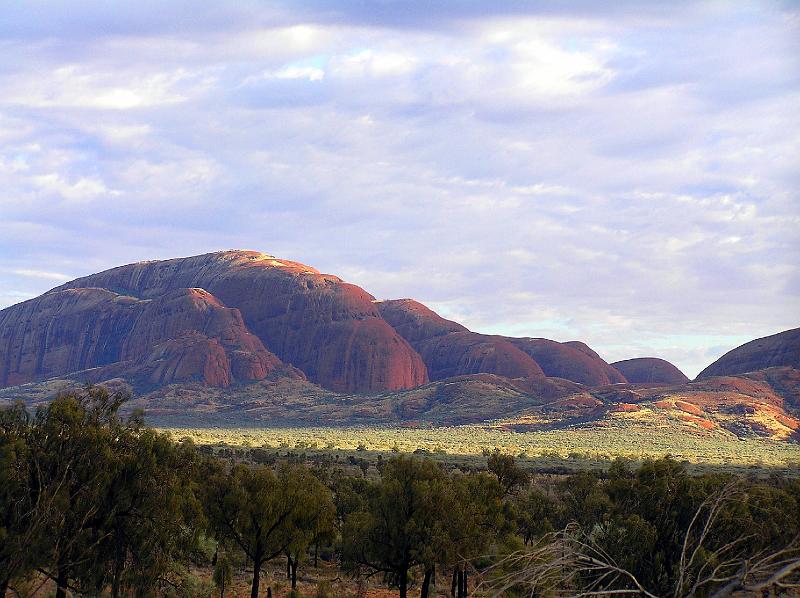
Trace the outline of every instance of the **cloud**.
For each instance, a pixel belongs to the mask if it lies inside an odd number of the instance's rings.
[[[86,273],[141,259],[165,258],[233,247],[253,248],[303,262],[353,281],[381,298],[412,296],[479,331],[585,340],[609,359],[652,354],[673,360],[691,376],[736,343],[797,325],[800,302],[800,205],[797,157],[800,153],[800,19],[796,8],[778,3],[613,3],[574,0],[548,5],[519,2],[488,3],[236,2],[205,9],[178,0],[164,3],[81,3],[50,2],[0,8],[0,208],[0,287],[0,307],[42,292],[61,279],[30,274]]]
[[[109,190],[102,181],[86,177],[82,177],[73,182],[68,181],[57,173],[52,173],[34,176],[31,180],[33,186],[45,192],[50,192],[70,201],[88,201],[101,195],[118,193]]]
[[[42,279],[51,281],[64,282],[71,280],[74,277],[70,275],[60,273],[37,270],[19,269],[14,269],[9,272],[11,274],[27,277]]]

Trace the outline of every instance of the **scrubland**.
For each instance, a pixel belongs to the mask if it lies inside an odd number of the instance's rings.
[[[517,432],[500,425],[490,426],[468,425],[464,426],[419,428],[397,427],[320,427],[234,428],[212,427],[206,428],[160,427],[175,439],[188,438],[199,445],[296,450],[315,452],[367,453],[412,452],[432,454],[442,459],[456,459],[482,456],[486,451],[497,449],[532,465],[549,466],[563,465],[573,469],[580,469],[592,464],[599,465],[619,457],[640,461],[646,458],[670,455],[674,458],[704,467],[767,468],[796,468],[800,462],[800,448],[797,444],[760,438],[740,438],[722,430],[699,433],[681,428],[650,426],[640,422],[633,426],[629,416],[615,418],[607,427],[597,427]]]

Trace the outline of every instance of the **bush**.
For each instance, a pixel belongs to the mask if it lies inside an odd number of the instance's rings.
[[[316,593],[316,598],[332,598],[333,595],[330,582],[326,581],[320,581],[317,586]]]

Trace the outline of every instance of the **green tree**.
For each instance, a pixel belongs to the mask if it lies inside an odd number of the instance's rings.
[[[0,411],[0,597],[4,597],[12,581],[30,572],[36,565],[36,552],[41,549],[43,519],[39,516],[38,497],[31,492],[30,475],[29,416],[21,404],[17,404],[10,408]]]
[[[454,566],[453,578],[456,594],[461,598],[468,595],[467,570],[466,564],[485,554],[491,544],[513,531],[510,505],[506,501],[507,487],[502,486],[499,478],[485,473],[473,473],[465,475],[451,475],[451,485],[454,496],[453,507],[447,512],[446,525],[448,531],[447,544],[440,561]]]
[[[505,494],[509,494],[517,488],[521,487],[528,483],[529,477],[527,473],[516,464],[514,457],[510,455],[503,454],[496,448],[488,457],[487,462],[488,470],[496,476]]]
[[[46,519],[45,531],[49,542],[47,555],[39,555],[42,565],[40,569],[56,583],[56,598],[65,598],[66,592],[82,585],[96,587],[98,580],[97,564],[100,546],[107,538],[101,526],[108,515],[102,510],[103,499],[111,480],[119,469],[112,449],[121,429],[117,414],[126,397],[122,395],[110,395],[104,388],[90,387],[83,392],[59,397],[46,407],[37,410],[31,432],[32,461],[37,471],[33,491],[36,495],[48,498],[48,512],[40,514]]]
[[[331,491],[317,479],[309,469],[303,467],[289,466],[281,469],[279,475],[287,479],[294,478],[292,483],[304,487],[289,521],[287,533],[290,537],[286,552],[289,576],[291,580],[291,587],[295,590],[297,583],[297,567],[303,559],[312,543],[331,533],[334,527],[335,507]]]
[[[410,571],[414,567],[422,565],[428,581],[437,556],[448,550],[450,542],[449,532],[446,526],[448,515],[453,509],[453,495],[444,471],[436,463],[407,456],[396,456],[388,460],[383,470],[381,480],[367,487],[365,510],[353,512],[347,518],[342,532],[343,540],[342,555],[344,567],[355,571],[364,566],[371,574],[383,573],[389,584],[399,588],[401,598],[406,598]]]
[[[367,504],[367,491],[372,485],[368,479],[338,475],[333,480],[332,485],[336,510],[336,518],[338,526],[341,527],[348,516],[353,513],[366,510]]]
[[[100,508],[105,515],[100,530],[105,538],[99,547],[104,557],[100,582],[110,581],[112,597],[119,596],[123,588],[137,592],[165,585],[178,585],[180,581],[174,566],[197,548],[198,532],[202,525],[202,509],[194,494],[192,481],[197,464],[197,455],[193,447],[187,443],[175,444],[163,435],[137,425],[124,429],[116,444],[117,468],[106,489]]]
[[[162,582],[179,585],[174,569],[193,544],[199,510],[191,488],[192,468],[196,455],[191,447],[177,446],[164,436],[143,427],[139,415],[122,421],[118,410],[129,396],[90,386],[81,391],[62,395],[45,407],[38,409],[32,421],[13,411],[3,412],[2,421],[14,421],[25,444],[24,459],[17,458],[16,469],[1,468],[5,477],[16,471],[17,481],[24,484],[24,491],[9,503],[7,496],[1,497],[0,510],[25,508],[24,530],[17,525],[15,536],[2,544],[17,553],[17,563],[41,571],[56,583],[56,597],[65,596],[67,591],[99,593],[110,583],[112,595],[117,597],[124,587],[134,591],[156,589]],[[8,461],[10,443],[0,440],[3,463]],[[1,492],[16,491],[18,484],[8,483]],[[21,456],[20,439],[13,453]]]
[[[645,460],[633,475],[623,466],[618,465],[611,469],[606,489],[609,502],[601,501],[606,518],[599,514],[598,501],[591,497],[599,496],[597,488],[587,493],[585,511],[591,514],[589,521],[602,526],[598,540],[601,547],[608,551],[610,556],[626,566],[642,584],[663,595],[671,591],[680,561],[686,530],[700,505],[712,490],[702,480],[689,476],[682,464],[670,458],[654,460]],[[579,521],[586,528],[588,520]]]
[[[282,468],[277,475],[270,468],[262,467],[249,468],[243,465],[236,465],[227,473],[220,464],[212,463],[205,470],[206,486],[205,503],[209,519],[218,537],[231,541],[241,550],[253,564],[253,576],[251,588],[251,598],[258,598],[260,583],[260,573],[264,563],[286,553],[303,533],[297,526],[304,516],[303,509],[316,501],[309,501],[308,496],[322,496],[321,484],[306,468],[299,466]]]
[[[515,517],[519,532],[525,545],[532,543],[535,539],[554,530],[553,522],[558,518],[558,505],[556,500],[550,496],[541,488],[534,486],[522,493],[515,499],[514,504]]]
[[[562,590],[573,595],[619,593],[680,598],[730,596],[739,591],[755,595],[771,589],[800,587],[800,520],[793,484],[774,480],[767,482],[716,474],[690,476],[683,465],[669,458],[646,461],[634,472],[621,460],[611,465],[606,482],[591,474],[574,475],[557,485],[565,512],[564,520],[571,523],[559,532],[546,535],[527,550],[514,552],[497,564],[495,582],[489,582],[486,589],[500,593],[512,588],[534,595]]]
[[[596,474],[587,472],[582,472],[572,475],[558,483],[559,497],[562,507],[559,513],[561,519],[557,523],[557,527],[562,528],[572,522],[577,522],[583,527],[590,527],[596,523],[601,522],[611,506],[611,500]]]
[[[232,582],[233,572],[232,566],[226,554],[218,559],[214,568],[213,579],[216,586],[220,591],[220,598],[224,598],[225,590]]]

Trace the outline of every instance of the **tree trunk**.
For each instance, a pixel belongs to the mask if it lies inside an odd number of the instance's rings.
[[[404,566],[399,572],[399,594],[400,598],[407,598],[407,585],[408,567]]]
[[[66,567],[59,567],[56,580],[57,587],[55,595],[55,598],[66,598],[66,594],[68,582],[68,573]]]
[[[253,568],[253,577],[251,591],[251,598],[259,598],[260,574],[260,568],[262,564],[262,558],[259,553],[253,560],[254,565]]]
[[[272,598],[272,593],[271,586],[268,586],[267,591],[267,598]]]
[[[463,598],[463,578],[464,574],[459,567],[457,577],[457,598]]]
[[[119,598],[120,584],[119,573],[116,569],[112,579],[111,594],[112,598]]]
[[[286,570],[287,579],[291,579],[291,571],[292,561],[291,556],[287,555],[287,559]]]
[[[457,567],[454,567],[451,585],[451,597],[454,598],[456,597],[456,592],[458,577],[458,572],[459,572]]]
[[[7,578],[7,579],[0,580],[0,598],[5,598],[10,581],[11,580]]]
[[[423,580],[421,590],[421,595],[420,593],[421,598],[429,598],[429,590],[431,579],[432,573],[432,569],[426,569]]]
[[[319,541],[315,542],[314,557],[314,568],[318,568],[318,555]]]
[[[467,598],[468,594],[468,575],[466,567],[465,568],[463,574],[463,578],[462,584],[463,582],[462,598]]]
[[[120,589],[122,572],[124,568],[125,554],[125,550],[117,542],[117,546],[115,552],[114,566],[111,591],[112,595],[112,598],[118,598],[120,594]]]
[[[292,560],[291,565],[291,585],[292,589],[296,589],[297,579],[297,568],[298,564],[297,560]]]

